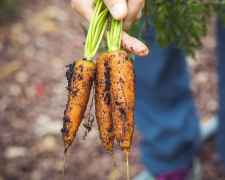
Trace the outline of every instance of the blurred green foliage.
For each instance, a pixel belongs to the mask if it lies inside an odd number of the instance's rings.
[[[221,19],[225,26],[225,0],[148,0],[148,10],[147,8],[148,15],[150,15],[152,19],[152,22],[156,31],[156,35],[155,40],[158,45],[162,48],[164,48],[169,45],[176,47],[185,51],[187,55],[189,55],[195,58],[195,51],[201,49],[202,45],[201,38],[207,35],[208,25],[211,25],[210,19],[214,13],[218,15]],[[137,38],[142,40],[142,36],[145,32],[143,28],[146,22],[143,15],[141,20],[133,23],[129,31],[129,35],[135,35],[135,33],[139,32]]]
[[[0,21],[3,21],[7,19],[13,15],[18,9],[20,4],[20,0],[0,0]]]

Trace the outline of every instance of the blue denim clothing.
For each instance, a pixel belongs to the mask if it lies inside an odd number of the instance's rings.
[[[190,83],[189,74],[184,52],[173,47],[168,47],[161,50],[154,40],[155,32],[152,23],[149,32],[151,38],[150,42],[145,35],[143,39],[147,41],[150,48],[150,54],[146,57],[136,57],[134,64],[136,76],[136,91],[135,114],[134,116],[136,125],[142,137],[141,144],[141,159],[147,170],[153,174],[157,174],[190,166],[200,142],[199,133],[199,118],[197,114],[196,109],[190,88]],[[219,116],[221,125],[218,132],[218,145],[222,158],[225,164],[225,141],[222,140],[225,136],[225,58],[225,31],[218,23],[218,39],[219,69],[220,83],[219,87],[220,91],[220,107]]]
[[[218,78],[219,88],[219,109],[218,113],[219,119],[219,127],[217,133],[217,142],[218,150],[220,154],[221,159],[224,165],[225,165],[225,28],[222,27],[221,22],[219,19],[217,22],[217,44],[218,64],[218,74],[219,80]]]
[[[155,44],[154,37],[155,32],[152,24],[149,33],[151,38],[150,42],[146,37],[143,37],[148,43],[151,53],[146,57],[136,57],[134,64],[136,76],[136,90],[135,115],[135,122],[139,131],[142,135],[141,148],[141,158],[144,165],[151,173],[156,174],[162,173],[168,171],[190,166],[191,163],[199,143],[199,120],[193,100],[190,88],[190,81],[184,52],[173,47],[168,47],[162,50]]]

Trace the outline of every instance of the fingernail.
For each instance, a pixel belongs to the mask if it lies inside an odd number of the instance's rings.
[[[147,56],[149,53],[149,49],[147,49],[146,54]]]
[[[149,52],[148,48],[144,48],[138,51],[139,56],[146,56],[150,53]]]
[[[140,53],[146,52],[148,49],[145,47],[140,46],[139,48],[138,46],[137,52]]]
[[[125,18],[125,16],[124,18],[125,14],[126,8],[124,4],[120,2],[117,3],[112,7],[111,12],[113,17],[117,20],[121,20]]]

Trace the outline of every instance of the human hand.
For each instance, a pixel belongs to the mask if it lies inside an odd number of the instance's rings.
[[[117,20],[123,20],[124,18],[124,23],[123,28],[121,44],[122,48],[139,56],[146,56],[149,52],[147,47],[140,41],[135,38],[128,35],[125,31],[129,29],[133,21],[137,20],[141,18],[141,12],[144,6],[145,0],[127,0],[129,1],[123,0],[104,0],[105,5],[106,5],[113,17]],[[92,7],[93,0],[71,0],[71,4],[73,9],[80,14],[90,23],[94,10]]]

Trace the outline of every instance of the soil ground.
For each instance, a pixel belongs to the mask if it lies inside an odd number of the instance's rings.
[[[65,106],[67,99],[67,83],[65,75],[66,70],[65,66],[73,62],[72,61],[82,59],[85,37],[79,23],[87,25],[84,19],[73,11],[68,1],[53,0],[43,1],[32,1],[24,0],[21,9],[14,17],[0,25],[0,116],[0,180],[51,180],[61,179],[61,173],[63,153],[64,148],[60,131],[62,127],[62,119]],[[68,153],[65,174],[65,179],[88,180],[109,180],[114,179],[114,172],[113,161],[111,157],[102,146],[98,137],[98,130],[95,122],[92,130],[88,135],[85,141],[81,140],[85,129],[81,126],[78,135]],[[217,88],[216,60],[214,32],[213,28],[210,28],[208,35],[203,39],[205,47],[197,54],[197,61],[188,59],[192,80],[192,87],[200,117],[204,119],[216,115],[217,107]],[[213,137],[203,144],[198,152],[198,156],[202,165],[202,172],[203,180],[225,180],[225,174],[221,166]],[[133,141],[130,156],[130,176],[133,177],[142,171],[143,167],[139,159],[139,143],[140,137],[136,129],[133,137]],[[126,165],[125,158],[117,143],[115,143],[114,153],[116,157],[118,168],[118,175],[119,179],[126,179]]]

